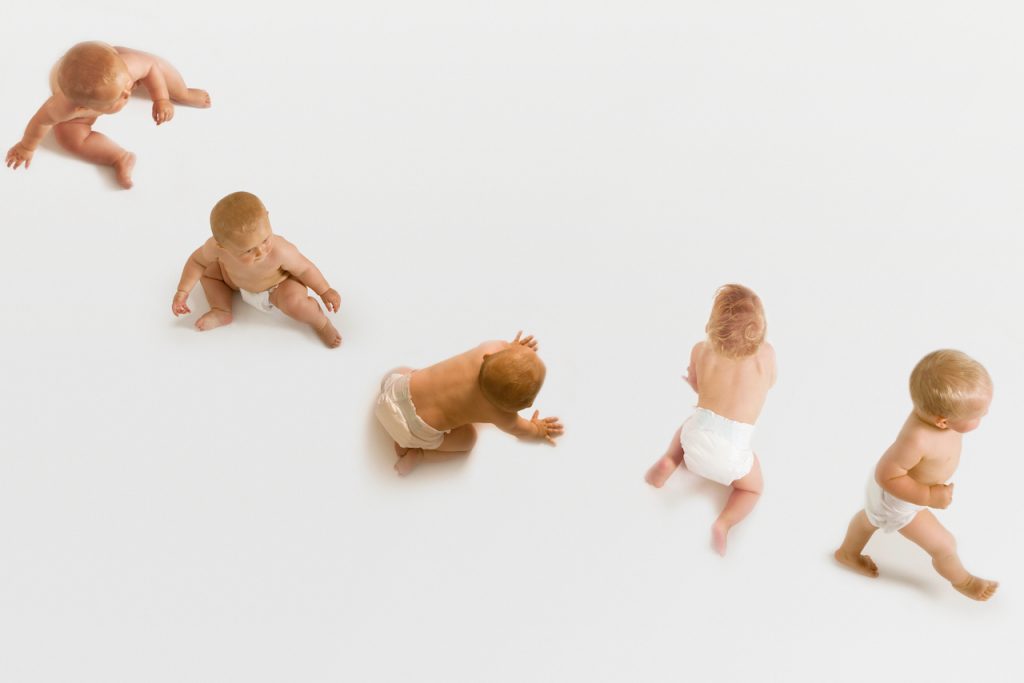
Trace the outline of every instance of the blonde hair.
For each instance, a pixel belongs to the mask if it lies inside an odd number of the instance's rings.
[[[517,412],[532,405],[544,381],[547,370],[535,351],[516,345],[496,353],[485,356],[478,375],[478,383],[482,392],[487,400],[500,409],[511,412]]]
[[[961,351],[944,349],[930,353],[920,360],[912,371],[909,384],[912,401],[917,411],[927,416],[954,419],[966,417],[978,407],[981,402],[991,396],[993,386],[990,376],[981,364]]]
[[[750,288],[737,284],[727,284],[717,289],[709,321],[706,326],[709,342],[715,351],[729,358],[741,358],[754,354],[764,340],[766,331],[766,323],[760,298]]]
[[[111,93],[112,87],[119,86],[118,80],[126,77],[130,80],[130,74],[123,60],[113,47],[99,42],[84,42],[75,45],[65,54],[59,65],[57,75],[57,83],[62,93],[75,104],[84,105],[109,102],[116,99],[121,92]]]
[[[210,216],[211,229],[214,237],[218,243],[223,244],[227,242],[237,241],[237,237],[254,232],[260,227],[268,215],[267,210],[262,202],[256,195],[243,191],[239,191],[230,194],[219,200],[212,210]]]

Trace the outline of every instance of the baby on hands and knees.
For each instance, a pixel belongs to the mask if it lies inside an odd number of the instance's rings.
[[[196,321],[196,327],[203,332],[232,322],[232,301],[234,292],[239,291],[245,302],[267,314],[277,307],[288,316],[310,326],[325,345],[333,349],[341,344],[341,335],[323,312],[316,300],[308,296],[307,289],[315,291],[330,312],[338,312],[341,297],[328,283],[317,267],[292,244],[272,231],[267,210],[258,197],[247,192],[235,192],[221,199],[212,210],[210,220],[213,235],[188,258],[172,301],[172,311],[175,316],[192,313],[186,301],[197,281],[203,286],[210,309]]]
[[[99,116],[117,113],[125,107],[134,89],[140,84],[144,85],[152,100],[152,117],[157,125],[170,121],[174,115],[174,103],[201,108],[210,107],[210,97],[206,91],[187,87],[180,73],[164,59],[138,50],[112,46],[99,42],[86,42],[75,45],[63,56],[51,73],[51,95],[30,120],[21,140],[8,151],[5,162],[7,166],[16,169],[22,165],[29,169],[35,151],[43,138],[52,129],[59,144],[73,154],[87,161],[114,168],[118,184],[127,189],[133,186],[132,173],[135,163],[135,156],[104,135],[91,129]]]
[[[477,441],[474,423],[489,423],[518,438],[539,440],[555,445],[554,439],[563,433],[563,426],[557,417],[540,418],[536,409],[529,421],[518,415],[519,411],[531,407],[544,381],[546,370],[537,353],[538,345],[532,335],[524,338],[520,331],[511,342],[489,341],[465,352],[426,368],[414,370],[407,367],[396,368],[383,377],[374,413],[392,439],[398,460],[394,468],[401,475],[409,474],[420,462],[443,460],[467,454]]]
[[[934,569],[957,590],[971,599],[985,601],[995,594],[999,583],[972,575],[963,566],[958,555],[954,537],[939,521],[931,509],[946,509],[952,502],[954,485],[948,482],[959,465],[963,435],[977,428],[989,409],[993,393],[992,381],[982,365],[962,352],[951,350],[939,350],[926,355],[911,372],[910,387],[913,409],[893,443],[882,456],[867,483],[864,508],[853,517],[841,546],[835,553],[836,560],[848,568],[870,577],[878,577],[878,567],[870,557],[861,553],[877,529],[887,532],[897,531],[930,554]]]
[[[769,390],[776,380],[775,354],[771,345],[765,341],[766,323],[761,299],[751,290],[741,285],[729,284],[717,290],[706,330],[707,338],[693,346],[686,380],[698,395],[697,409],[675,433],[666,452],[647,472],[646,482],[659,489],[680,465],[702,477],[732,488],[726,505],[712,526],[712,545],[719,554],[725,555],[729,531],[749,514],[759,499],[763,486],[760,464],[751,444],[754,428]]]

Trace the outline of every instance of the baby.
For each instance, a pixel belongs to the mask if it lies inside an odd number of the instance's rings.
[[[913,408],[895,441],[883,455],[867,485],[865,508],[853,517],[841,547],[835,553],[835,558],[842,564],[864,575],[878,577],[878,569],[872,558],[861,553],[877,528],[887,532],[898,531],[930,554],[934,568],[959,591],[972,599],[985,601],[996,592],[999,583],[971,575],[964,568],[957,554],[955,540],[928,508],[944,509],[952,503],[953,485],[946,483],[959,465],[963,434],[976,429],[988,411],[993,392],[991,379],[981,364],[959,351],[939,350],[925,356],[913,370],[909,381]]]
[[[200,280],[211,309],[196,321],[196,327],[203,332],[230,323],[233,291],[240,291],[243,301],[268,314],[276,306],[288,316],[311,326],[325,345],[333,349],[341,344],[341,336],[313,298],[307,296],[307,288],[314,289],[330,312],[338,312],[341,299],[337,291],[331,288],[319,270],[288,241],[272,233],[268,212],[258,197],[246,192],[235,192],[221,199],[213,208],[210,219],[213,236],[194,252],[186,263],[172,303],[174,316],[191,313],[187,304],[188,294]]]
[[[125,106],[132,92],[140,83],[145,86],[153,102],[152,115],[157,125],[172,120],[174,113],[174,103],[203,108],[210,107],[210,98],[206,91],[187,87],[180,74],[168,63],[159,57],[129,48],[111,46],[98,42],[86,42],[73,46],[51,71],[50,84],[52,95],[40,108],[30,121],[21,140],[8,151],[5,164],[16,169],[23,164],[28,168],[36,149],[51,127],[58,142],[71,153],[93,163],[113,167],[118,183],[126,189],[132,187],[132,172],[135,162],[135,155],[91,128],[99,115],[117,113]]]
[[[733,489],[727,503],[712,527],[712,545],[719,554],[725,555],[729,530],[749,514],[759,499],[763,484],[759,460],[750,447],[754,426],[776,377],[775,352],[765,340],[766,323],[761,301],[753,291],[741,285],[730,284],[722,287],[716,293],[710,318],[706,326],[707,339],[693,346],[686,380],[698,395],[697,409],[677,431],[665,454],[647,471],[646,482],[659,489],[677,467],[684,464],[692,472]]]
[[[461,354],[424,369],[396,368],[384,376],[374,412],[393,440],[398,461],[394,467],[399,475],[407,475],[422,461],[437,461],[468,453],[476,442],[476,431],[472,423],[490,423],[517,437],[544,440],[554,446],[554,438],[563,434],[563,426],[556,417],[538,418],[539,411],[535,410],[530,420],[523,419],[517,412],[531,406],[544,381],[546,370],[537,353],[538,344],[532,335],[523,338],[520,331],[511,342],[489,341]]]

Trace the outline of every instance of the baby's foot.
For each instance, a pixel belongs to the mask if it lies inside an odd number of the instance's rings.
[[[219,309],[212,309],[195,321],[195,326],[201,331],[207,331],[228,324],[232,322],[232,313]]]
[[[876,577],[879,575],[878,568],[870,556],[857,554],[858,555],[851,554],[840,549],[834,552],[835,559],[841,564],[853,570],[858,573],[871,577]]]
[[[716,521],[712,527],[712,546],[719,555],[725,556],[727,545],[727,536],[730,528],[721,522]]]
[[[133,181],[131,176],[136,160],[136,155],[130,152],[125,152],[113,165],[116,175],[117,181],[122,188],[129,189],[133,186]]]
[[[648,470],[645,477],[645,481],[652,486],[656,488],[661,488],[677,467],[670,458],[662,458]]]
[[[177,101],[181,104],[188,106],[199,108],[209,108],[211,105],[211,100],[209,94],[205,90],[194,88],[188,88],[184,97]]]
[[[331,324],[330,320],[325,318],[324,324],[320,328],[316,330],[317,334],[324,344],[330,348],[336,348],[341,344],[342,338],[337,329]]]
[[[953,584],[954,588],[969,598],[980,601],[985,601],[994,595],[998,587],[998,582],[981,578],[971,575],[967,580],[959,584]]]
[[[394,466],[395,471],[401,476],[405,476],[411,472],[423,459],[423,449],[419,448],[402,448],[396,442],[395,447],[395,451],[399,458],[398,462]]]

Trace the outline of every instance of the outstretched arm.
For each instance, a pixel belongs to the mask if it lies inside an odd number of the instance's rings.
[[[184,266],[180,280],[172,301],[172,311],[175,316],[192,313],[187,304],[188,297],[195,285],[202,277],[206,269],[216,258],[214,248],[210,240],[192,253]]]
[[[282,238],[278,238],[283,251],[282,267],[300,282],[314,291],[323,301],[328,311],[336,312],[340,309],[341,298],[339,293],[331,287],[318,268],[310,260],[300,253],[296,247]]]
[[[554,439],[564,433],[564,427],[557,417],[539,418],[539,411],[535,410],[530,420],[526,420],[517,414],[512,413],[508,414],[502,419],[494,422],[495,426],[505,432],[522,439],[532,439],[543,440],[552,445],[556,445]]]
[[[881,488],[897,498],[914,504],[943,509],[949,506],[952,500],[953,484],[926,485],[915,480],[908,474],[922,459],[920,447],[912,441],[900,439],[890,447],[880,460],[876,469],[875,477]]]
[[[44,137],[58,121],[53,114],[54,98],[50,97],[39,109],[31,119],[24,132],[22,139],[11,148],[7,153],[5,162],[8,167],[16,169],[23,164],[29,169],[34,152]]]
[[[156,60],[150,59],[147,73],[139,79],[146,87],[153,101],[152,116],[157,125],[170,121],[174,115],[174,108],[171,102],[165,78]]]

